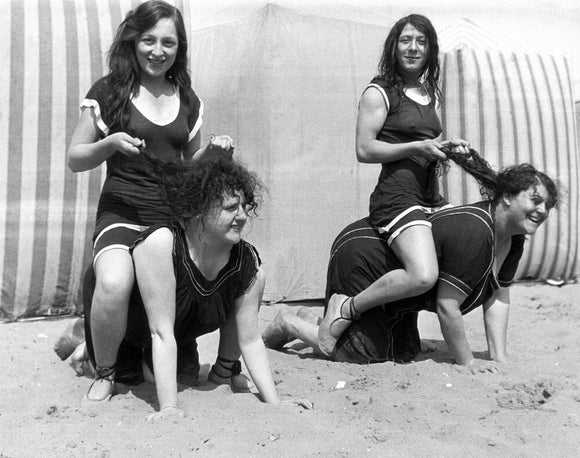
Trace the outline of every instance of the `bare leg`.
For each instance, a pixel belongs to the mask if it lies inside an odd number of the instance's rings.
[[[128,309],[128,303],[134,280],[134,273],[132,259],[128,251],[119,249],[112,249],[101,254],[95,265],[96,282],[91,311],[91,329],[96,363],[99,368],[113,368],[116,361],[118,349],[126,331],[126,325]],[[86,396],[88,401],[99,401],[109,399],[114,389],[114,384],[111,377],[106,378],[97,378],[90,388]]]
[[[391,247],[403,265],[403,269],[396,269],[387,273],[354,297],[352,301],[347,301],[347,296],[335,294],[330,298],[327,311],[321,323],[319,334],[320,345],[325,354],[331,354],[339,338],[357,315],[380,305],[415,296],[425,293],[434,286],[438,278],[438,265],[432,233],[429,226],[415,225],[404,230],[393,242]]]
[[[294,336],[290,335],[284,327],[284,316],[292,313],[286,308],[282,308],[277,314],[273,320],[262,333],[262,339],[266,347],[277,350],[279,350],[288,343],[296,339]]]
[[[404,230],[393,242],[391,247],[403,265],[405,269],[396,269],[384,275],[364,290],[355,296],[354,302],[357,313],[362,313],[370,309],[383,304],[393,302],[405,298],[420,295],[430,290],[436,283],[439,275],[437,258],[432,233],[430,227],[418,225]]]
[[[90,360],[85,341],[79,344],[71,356],[69,365],[76,371],[77,376],[81,376],[94,377],[95,373],[94,368]]]
[[[84,330],[84,322],[83,318],[77,318],[70,322],[69,322],[65,330],[57,340],[54,345],[54,351],[62,361],[66,360],[85,339]]]
[[[301,307],[295,315],[289,308],[282,309],[276,316],[273,321],[264,332],[262,336],[267,346],[271,348],[281,348],[282,346],[275,347],[271,345],[279,344],[284,339],[290,341],[295,339],[299,339],[311,347],[317,353],[324,354],[319,347],[318,342],[318,323],[319,319],[312,311],[305,307]]]

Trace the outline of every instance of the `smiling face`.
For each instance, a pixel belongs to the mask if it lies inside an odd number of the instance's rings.
[[[234,245],[241,241],[241,233],[247,221],[249,208],[244,193],[240,191],[236,191],[233,195],[225,195],[222,201],[217,203],[205,218],[205,231],[207,235],[212,237],[216,242]]]
[[[515,233],[533,235],[541,224],[548,218],[549,210],[547,203],[549,196],[545,186],[539,182],[531,186],[527,189],[514,196],[504,196],[504,200],[509,207],[510,221],[515,230]]]
[[[173,65],[176,58],[178,47],[178,39],[176,27],[172,19],[165,18],[159,20],[154,27],[142,33],[137,39],[135,43],[135,51],[137,59],[143,75],[152,78],[165,78],[165,74]]]
[[[398,39],[396,51],[396,55],[399,68],[399,72],[401,76],[409,80],[417,80],[426,64],[429,49],[428,40],[424,33],[420,32],[412,24],[407,24],[403,29]]]

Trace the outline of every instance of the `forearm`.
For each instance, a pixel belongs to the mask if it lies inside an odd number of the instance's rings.
[[[464,365],[468,364],[474,358],[470,348],[469,343],[466,336],[463,318],[459,310],[444,310],[438,309],[437,312],[441,329],[445,340],[457,364]]]
[[[74,172],[81,172],[93,169],[103,163],[110,156],[115,152],[115,147],[106,137],[93,143],[81,143],[73,145],[69,148],[68,159],[69,168]]]
[[[265,347],[261,338],[257,338],[251,341],[240,345],[244,361],[253,381],[261,395],[263,401],[267,403],[278,403],[279,401],[271,371]]]
[[[389,143],[375,139],[370,139],[366,141],[357,140],[357,146],[356,148],[358,161],[362,163],[387,163],[402,159],[411,157],[420,153],[418,146],[420,142],[413,142],[394,144]]]
[[[492,360],[499,362],[504,362],[507,358],[507,333],[509,310],[510,304],[496,300],[491,308],[484,310],[484,321],[489,352]]]
[[[160,409],[177,405],[177,347],[175,339],[173,335],[163,337],[156,333],[152,333],[153,366],[154,366],[156,388]]]

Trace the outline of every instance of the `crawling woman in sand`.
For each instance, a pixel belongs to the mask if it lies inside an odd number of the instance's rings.
[[[416,317],[421,309],[437,313],[442,333],[456,364],[467,367],[471,372],[496,371],[498,363],[507,361],[507,329],[510,304],[509,290],[524,248],[525,238],[534,234],[548,217],[550,210],[559,203],[559,191],[553,180],[529,164],[521,164],[496,172],[472,149],[469,154],[447,153],[450,157],[479,182],[484,201],[443,210],[430,216],[439,266],[439,281],[430,291],[422,295],[376,306],[368,297],[374,297],[380,289],[380,278],[393,269],[400,268],[400,262],[366,218],[348,225],[338,236],[331,249],[327,280],[325,316],[322,320],[306,308],[294,313],[288,309],[282,310],[262,334],[266,347],[279,349],[292,340],[299,339],[311,346],[316,352],[337,361],[365,364],[389,361],[409,362],[420,353],[420,340]],[[483,309],[490,361],[474,358],[466,334],[462,316],[481,305]]]

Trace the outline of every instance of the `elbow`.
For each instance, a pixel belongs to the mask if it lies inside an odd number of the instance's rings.
[[[69,150],[67,158],[67,164],[70,170],[74,173],[85,171],[85,170],[79,160],[75,157],[74,153]]]
[[[361,146],[357,145],[356,150],[356,157],[358,162],[361,163],[369,163],[371,162],[370,157],[366,150]]]

